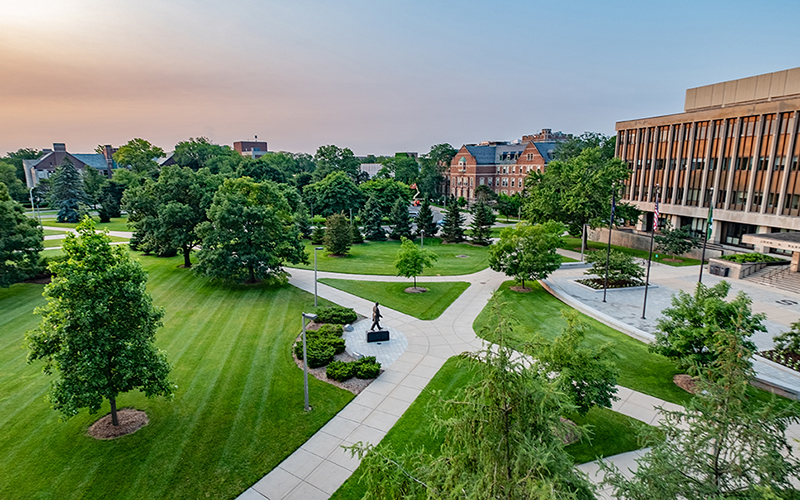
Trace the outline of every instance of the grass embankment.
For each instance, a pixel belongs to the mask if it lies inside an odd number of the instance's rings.
[[[437,391],[441,391],[441,398],[445,399],[452,398],[473,379],[476,373],[474,369],[464,368],[455,357],[447,361],[409,408],[381,441],[380,447],[390,446],[397,451],[402,451],[407,448],[416,449],[424,446],[427,451],[435,454],[443,442],[443,434],[435,436],[430,427],[432,421],[430,413],[427,409],[430,401],[434,398]],[[587,424],[592,426],[591,443],[586,439],[566,447],[566,451],[572,456],[576,463],[582,463],[596,459],[598,455],[609,456],[637,449],[636,430],[640,424],[635,420],[608,410],[593,409],[583,419],[575,415],[568,416],[580,425]],[[366,492],[366,486],[358,480],[363,476],[363,469],[359,468],[330,498],[334,500],[361,500]]]
[[[422,320],[432,320],[437,318],[469,287],[469,283],[463,282],[417,282],[418,287],[425,287],[428,291],[424,293],[406,293],[404,289],[413,286],[413,282],[381,282],[361,281],[323,278],[318,281],[330,286],[373,302],[377,302],[387,307]]]
[[[87,426],[109,411],[107,403],[97,416],[84,411],[64,423],[44,399],[52,378],[41,373],[42,363],[27,366],[24,333],[37,325],[41,317],[31,314],[35,307],[43,304],[42,285],[18,284],[0,291],[0,450],[0,499],[55,498],[115,498],[119,499],[204,498],[233,498],[260,479],[313,434],[352,399],[352,394],[312,378],[309,382],[313,412],[303,412],[303,374],[292,361],[290,348],[300,329],[302,312],[313,308],[313,296],[292,287],[242,286],[219,286],[180,268],[182,257],[169,258],[139,257],[150,274],[148,286],[156,305],[165,307],[164,327],[157,333],[157,345],[166,351],[172,368],[170,379],[177,385],[174,400],[148,399],[137,392],[119,396],[118,407],[134,407],[147,411],[151,424],[131,435],[111,441],[98,441],[85,435]]]
[[[317,269],[321,271],[355,274],[382,275],[396,275],[395,259],[401,243],[397,241],[386,241],[382,242],[368,242],[351,246],[350,255],[343,257],[331,257],[326,250],[317,251]],[[433,266],[424,270],[423,276],[441,276],[459,275],[475,273],[488,267],[488,247],[465,244],[443,244],[439,238],[431,238],[425,237],[424,248],[438,254],[438,259]],[[314,248],[321,245],[316,245],[306,242],[306,252],[309,256],[310,265],[292,266],[305,269],[314,269]],[[414,242],[419,245],[419,237]]]
[[[673,403],[682,404],[689,399],[689,394],[676,386],[672,380],[674,375],[680,373],[669,359],[649,352],[646,344],[609,327],[590,317],[580,314],[587,327],[585,342],[595,347],[612,341],[615,360],[620,372],[618,384]],[[551,339],[558,335],[567,324],[561,315],[561,310],[570,308],[548,293],[537,282],[529,285],[534,291],[527,293],[517,293],[508,289],[514,283],[510,281],[504,283],[496,293],[495,299],[505,304],[502,310],[518,322],[513,331],[507,338],[510,346],[524,351],[526,343],[531,341],[537,332],[547,339]],[[490,302],[475,321],[473,326],[478,336],[484,336],[484,331],[492,332],[495,323]]]
[[[672,266],[678,267],[700,265],[700,259],[695,259],[677,257],[677,262],[672,261],[672,256],[661,253],[654,248],[653,253],[653,261]],[[563,237],[560,248],[567,250],[581,252],[581,238]],[[633,249],[621,246],[611,245],[611,248],[634,257],[644,259],[648,259],[649,251]],[[600,242],[589,241],[587,244],[588,251],[597,251],[601,250],[605,251],[607,244]]]
[[[124,231],[131,232],[132,230],[127,225],[127,217],[121,218],[112,218],[110,222],[106,223],[101,223],[98,219],[94,218],[96,225],[96,229],[99,230],[107,229],[110,231]],[[42,219],[42,225],[49,227],[73,228],[77,227],[77,223],[60,223],[53,219]]]

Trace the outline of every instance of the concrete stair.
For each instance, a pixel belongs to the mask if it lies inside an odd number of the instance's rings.
[[[747,281],[760,284],[795,293],[800,294],[800,273],[791,271],[788,266],[770,266],[746,278]]]

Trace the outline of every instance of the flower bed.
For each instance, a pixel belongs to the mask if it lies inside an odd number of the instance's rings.
[[[769,360],[796,371],[800,372],[800,354],[788,351],[768,350],[759,352],[757,354]]]
[[[644,282],[637,280],[624,280],[615,281],[609,280],[607,289],[618,289],[635,287],[644,286]],[[575,282],[596,290],[602,290],[604,287],[604,278],[591,278],[589,279],[574,280]]]

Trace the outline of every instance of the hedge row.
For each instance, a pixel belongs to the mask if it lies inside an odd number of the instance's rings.
[[[354,323],[357,319],[358,316],[352,308],[348,308],[336,306],[331,307],[321,308],[316,311],[317,316],[316,323],[335,324],[341,325]]]
[[[352,362],[333,361],[327,367],[326,372],[326,376],[331,379],[342,382],[354,376],[361,379],[376,378],[380,372],[381,365],[376,360],[375,356],[368,356]]]

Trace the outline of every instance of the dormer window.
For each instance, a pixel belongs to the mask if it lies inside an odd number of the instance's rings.
[[[459,170],[462,172],[466,171],[466,159],[465,157],[461,157],[458,162]]]

